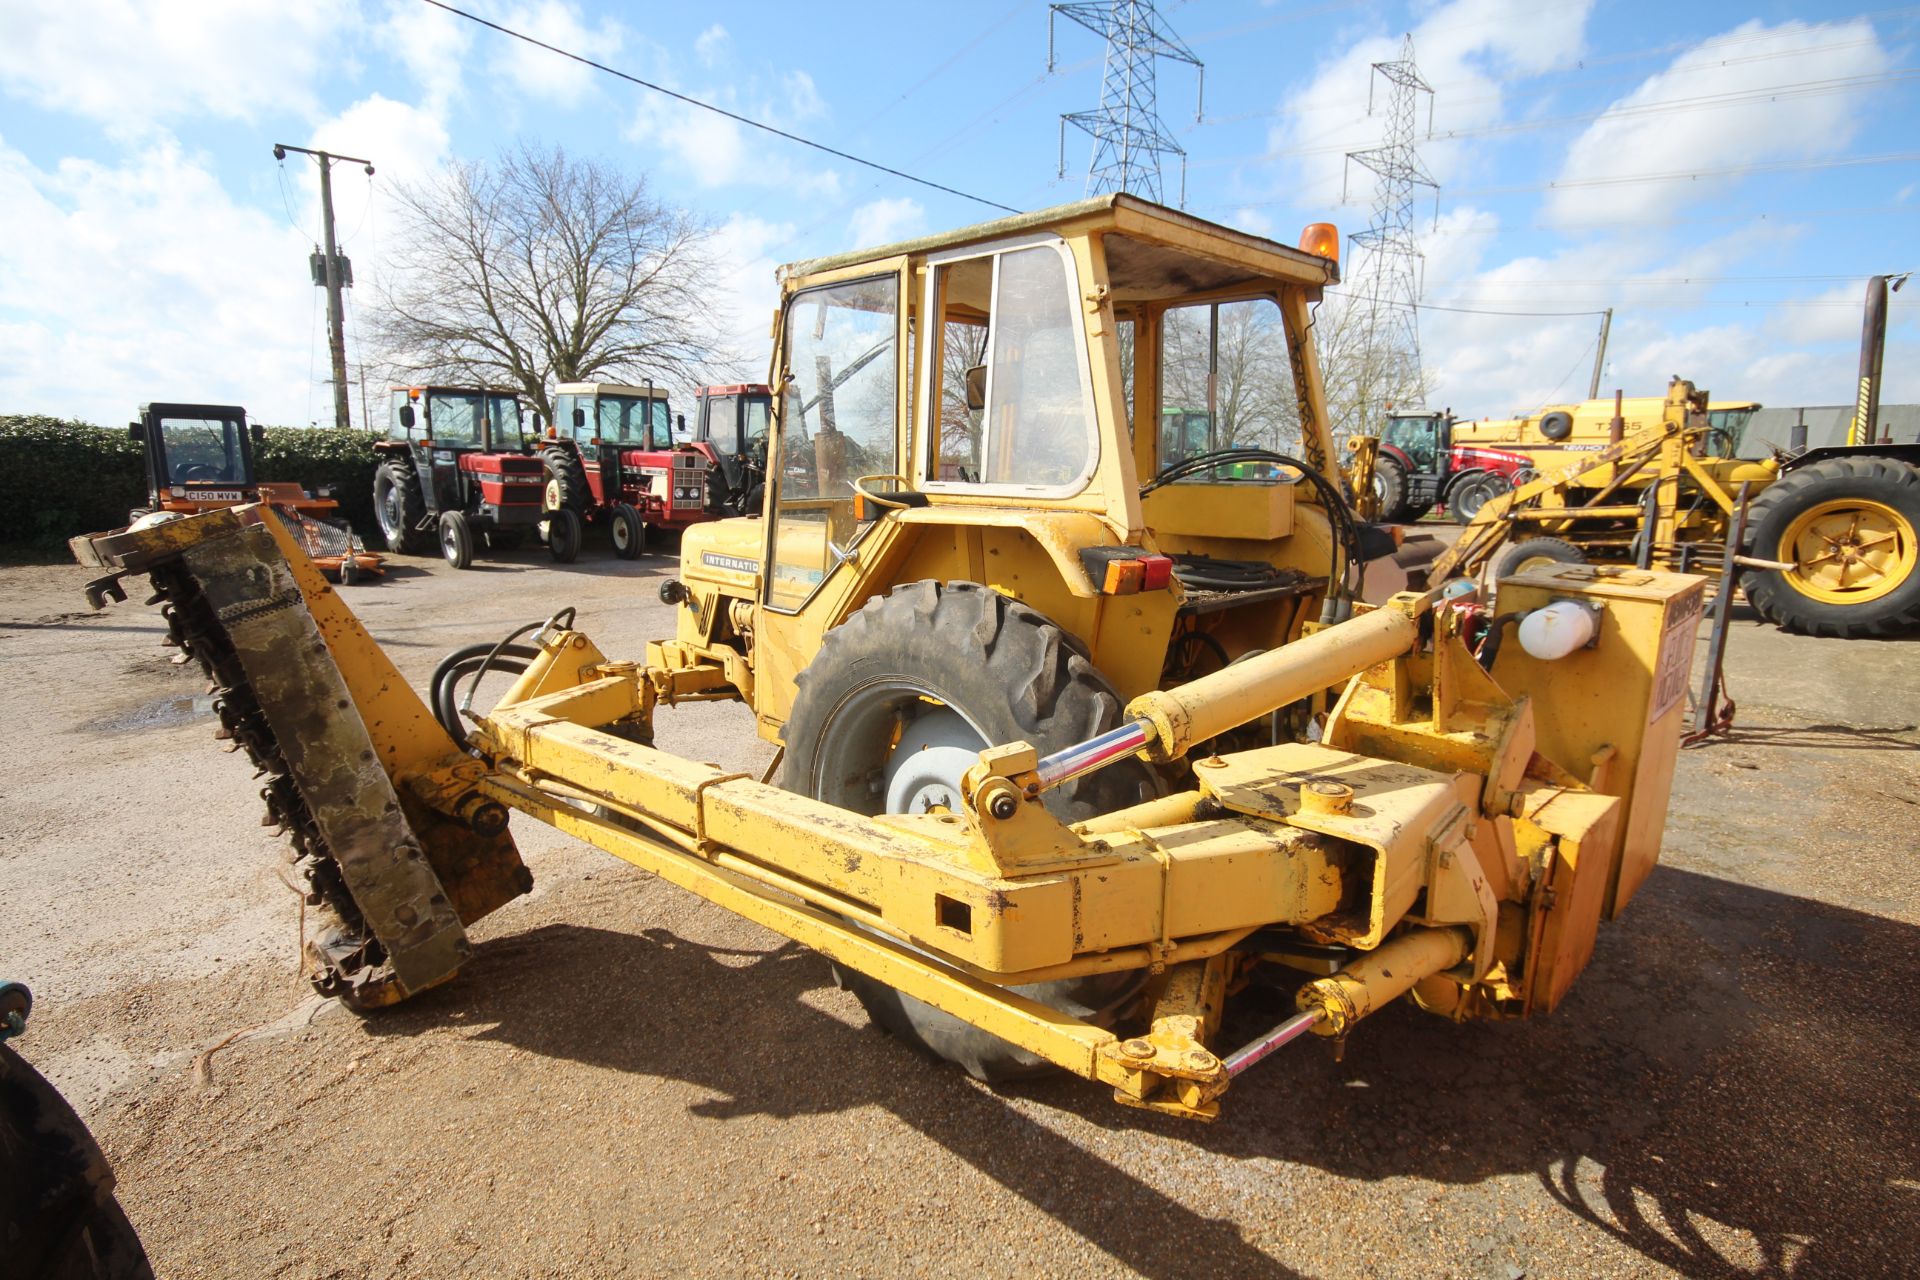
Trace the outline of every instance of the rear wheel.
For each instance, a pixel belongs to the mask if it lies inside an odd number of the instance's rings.
[[[1838,638],[1889,637],[1920,627],[1920,469],[1899,460],[1874,456],[1832,457],[1786,473],[1760,493],[1750,508],[1749,545],[1753,556],[1795,564],[1794,570],[1747,570],[1741,584],[1749,602],[1763,617],[1793,632]]]
[[[1384,453],[1376,458],[1374,472],[1374,488],[1379,510],[1378,520],[1395,524],[1405,522],[1409,515],[1409,481],[1405,467],[1395,458]]]
[[[1121,718],[1122,700],[1073,638],[1036,612],[977,583],[908,583],[869,604],[826,635],[814,660],[802,674],[785,737],[784,788],[866,814],[958,810],[960,779],[985,745],[1025,740],[1045,754],[1116,726]],[[876,1025],[988,1082],[1018,1078],[1046,1069],[1045,1060],[854,970],[836,969],[840,981],[858,997]],[[1103,1026],[1114,1022],[1139,993],[1145,971],[1132,971],[1016,987],[1014,991]],[[1071,821],[1135,803],[1156,793],[1146,766],[1129,760],[1060,788],[1046,802],[1059,818]]]
[[[1496,582],[1521,571],[1553,564],[1586,564],[1587,556],[1578,547],[1561,539],[1549,537],[1535,537],[1520,541],[1504,549],[1495,562],[1493,573]]]
[[[637,509],[630,504],[616,503],[613,508],[610,530],[612,542],[618,556],[623,559],[634,559],[639,557],[644,550],[646,538],[646,526]]]
[[[543,493],[543,508],[548,511],[565,509],[580,513],[592,505],[592,495],[584,467],[579,457],[568,448],[549,446],[541,451],[548,478]]]
[[[428,541],[418,530],[425,516],[425,502],[417,472],[410,462],[391,457],[377,465],[373,486],[373,500],[378,522],[389,548],[403,554],[416,554],[425,550]]]
[[[573,510],[563,508],[549,513],[545,522],[548,548],[554,561],[561,563],[571,563],[576,560],[583,540],[583,526],[579,515]]]
[[[463,570],[471,566],[473,551],[473,536],[470,524],[464,513],[456,511],[442,513],[438,525],[439,541],[442,554],[447,563],[453,568]]]

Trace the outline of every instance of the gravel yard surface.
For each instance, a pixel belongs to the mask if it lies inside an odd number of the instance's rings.
[[[74,566],[0,567],[0,712],[12,745],[0,758],[0,976],[30,983],[38,1002],[22,1051],[71,1096],[116,1164],[123,1201],[163,1276],[320,1277],[696,1275],[1603,1276],[1892,1276],[1920,1271],[1920,642],[1805,641],[1741,619],[1728,658],[1740,724],[1731,738],[1682,755],[1663,862],[1555,1015],[1527,1024],[1453,1026],[1402,1005],[1368,1021],[1339,1061],[1317,1040],[1293,1045],[1239,1081],[1214,1127],[1136,1113],[1066,1075],[996,1093],[874,1031],[819,957],[525,818],[513,822],[537,888],[476,927],[477,957],[454,983],[367,1020],[315,999],[296,971],[297,910],[242,756],[221,754],[197,669],[169,665],[159,614],[131,602],[91,614]],[[632,656],[673,622],[655,595],[672,553],[622,563],[593,543],[576,566],[553,566],[538,547],[457,575],[436,561],[401,559],[390,581],[349,588],[352,603],[416,686],[445,651],[567,606],[612,657]],[[742,708],[709,704],[661,712],[659,745],[727,768],[758,771],[771,757]],[[1239,1008],[1227,1041],[1264,1029],[1287,1011],[1258,999]]]

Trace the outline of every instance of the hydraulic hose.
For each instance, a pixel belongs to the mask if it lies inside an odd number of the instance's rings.
[[[524,645],[497,646],[495,642],[480,642],[459,648],[446,655],[434,669],[429,686],[429,704],[436,720],[463,751],[471,751],[471,743],[460,717],[457,701],[458,686],[462,678],[486,665],[489,654],[494,655],[490,668],[510,674],[520,674],[541,651],[536,647]]]

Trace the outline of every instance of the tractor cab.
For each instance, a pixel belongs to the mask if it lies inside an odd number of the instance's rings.
[[[149,500],[152,509],[198,510],[209,504],[235,504],[258,499],[252,448],[265,434],[257,424],[249,426],[244,409],[238,406],[174,403],[152,403],[141,406],[139,419],[129,424],[129,434],[143,445]]]
[[[141,406],[139,419],[129,424],[129,435],[142,444],[148,491],[148,507],[129,512],[132,521],[158,512],[187,515],[254,502],[266,502],[299,539],[305,552],[325,574],[343,582],[383,572],[382,559],[359,545],[350,527],[337,518],[338,505],[327,488],[311,494],[296,482],[257,481],[253,448],[264,440],[264,428],[248,423],[245,408],[231,405],[157,402]]]
[[[763,494],[772,409],[772,390],[762,383],[700,387],[696,392],[697,415],[691,443],[706,454],[719,482],[711,486],[709,506],[717,512],[732,515],[759,515]]]
[[[1363,537],[1336,470],[1310,325],[1310,307],[1338,277],[1336,236],[1319,224],[1299,249],[1119,194],[886,247],[783,267],[762,519],[722,519],[688,531],[681,544],[679,661],[713,662],[734,673],[749,652],[754,670],[744,689],[769,737],[782,738],[800,676],[828,636],[869,603],[917,580],[975,583],[1029,607],[1074,638],[1123,697],[1290,641],[1313,622],[1345,616],[1355,591]]]
[[[1442,468],[1444,458],[1450,446],[1450,429],[1454,420],[1450,413],[1424,412],[1416,413],[1390,413],[1381,438],[1382,445],[1397,449],[1412,465],[1414,471],[1422,473],[1438,473]]]

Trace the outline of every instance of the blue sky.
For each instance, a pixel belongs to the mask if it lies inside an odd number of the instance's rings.
[[[1310,0],[1189,0],[1161,10],[1206,64],[1205,120],[1195,124],[1192,69],[1162,64],[1161,113],[1188,152],[1187,208],[1291,242],[1308,221],[1363,227],[1372,188],[1357,171],[1343,196],[1342,152],[1379,142],[1380,116],[1366,114],[1370,62],[1395,56],[1405,32],[1436,95],[1423,160],[1443,185],[1438,206],[1422,206],[1426,302],[1471,311],[1616,312],[1604,385],[1650,395],[1678,372],[1729,396],[1793,405],[1850,401],[1865,276],[1920,266],[1920,6],[1871,10],[1807,3],[1595,3],[1591,0],[1465,0],[1407,5]],[[294,6],[246,0],[0,0],[0,412],[45,412],[117,423],[145,399],[239,400],[265,422],[300,423],[328,417],[323,311],[305,264],[318,225],[312,164],[271,158],[273,142],[321,146],[375,160],[377,177],[336,170],[340,228],[362,283],[381,271],[389,185],[518,142],[555,142],[647,174],[657,195],[713,219],[727,266],[714,288],[746,368],[762,370],[776,263],[983,219],[997,211],[761,135],[407,0],[329,0]],[[624,5],[585,0],[472,0],[473,11],[703,99],[1008,206],[1037,208],[1082,194],[1088,144],[1071,132],[1060,177],[1058,116],[1098,102],[1101,42],[1063,23],[1050,75],[1044,2]],[[1435,399],[1468,416],[1585,394],[1598,318],[1433,312],[1420,315]],[[1896,296],[1885,397],[1920,400],[1920,283]]]

